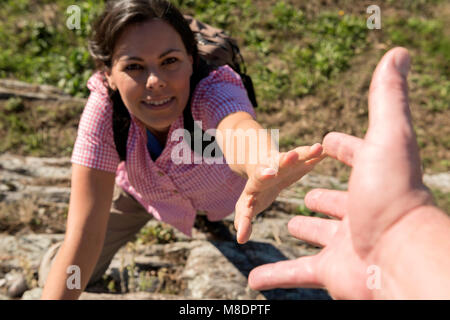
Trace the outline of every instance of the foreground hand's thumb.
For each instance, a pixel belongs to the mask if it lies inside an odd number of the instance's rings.
[[[369,129],[366,138],[374,141],[392,143],[400,138],[405,138],[405,134],[410,137],[414,137],[411,121],[408,98],[407,76],[410,66],[410,57],[408,52],[405,48],[398,47],[387,52],[380,61],[373,75],[370,87],[369,98]]]

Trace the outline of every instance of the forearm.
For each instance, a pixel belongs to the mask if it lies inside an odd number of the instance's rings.
[[[229,166],[231,170],[241,175],[246,177],[250,176],[252,172],[258,164],[274,165],[277,163],[271,160],[278,151],[278,147],[271,135],[271,130],[266,130],[256,121],[252,119],[243,119],[237,121],[228,133],[223,133],[224,138],[222,144],[222,150]]]
[[[450,299],[450,219],[447,215],[436,207],[430,206],[424,206],[414,210],[406,216],[390,229],[379,243],[377,252],[375,256],[375,262],[380,268],[382,281],[380,290],[374,290],[375,297],[383,299]]]
[[[86,238],[80,240],[66,239],[60,249],[60,250],[55,258],[45,284],[41,299],[77,299],[86,287],[89,281],[99,257],[103,242],[99,243],[98,239],[90,239]],[[79,268],[80,284],[79,288],[72,288],[76,282],[72,280],[76,273],[67,269],[71,266],[75,266]]]

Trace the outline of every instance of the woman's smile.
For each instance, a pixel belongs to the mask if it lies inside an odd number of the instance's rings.
[[[168,109],[172,106],[175,99],[175,97],[169,97],[171,98],[162,99],[158,99],[146,100],[142,101],[143,106],[146,108],[153,110],[161,110]]]

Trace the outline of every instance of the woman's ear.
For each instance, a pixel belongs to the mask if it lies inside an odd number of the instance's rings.
[[[105,76],[107,80],[109,87],[114,91],[118,90],[114,80],[112,76],[112,71],[111,69],[107,69],[105,72]]]

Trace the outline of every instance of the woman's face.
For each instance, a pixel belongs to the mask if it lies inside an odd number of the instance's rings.
[[[129,112],[143,122],[150,131],[157,133],[167,133],[171,125],[182,113],[188,101],[190,89],[190,77],[193,71],[192,65],[193,61],[192,56],[187,53],[181,37],[171,25],[159,19],[154,19],[149,21],[128,26],[120,35],[115,45],[112,60],[112,69],[105,75],[112,90],[118,89],[122,99]]]

